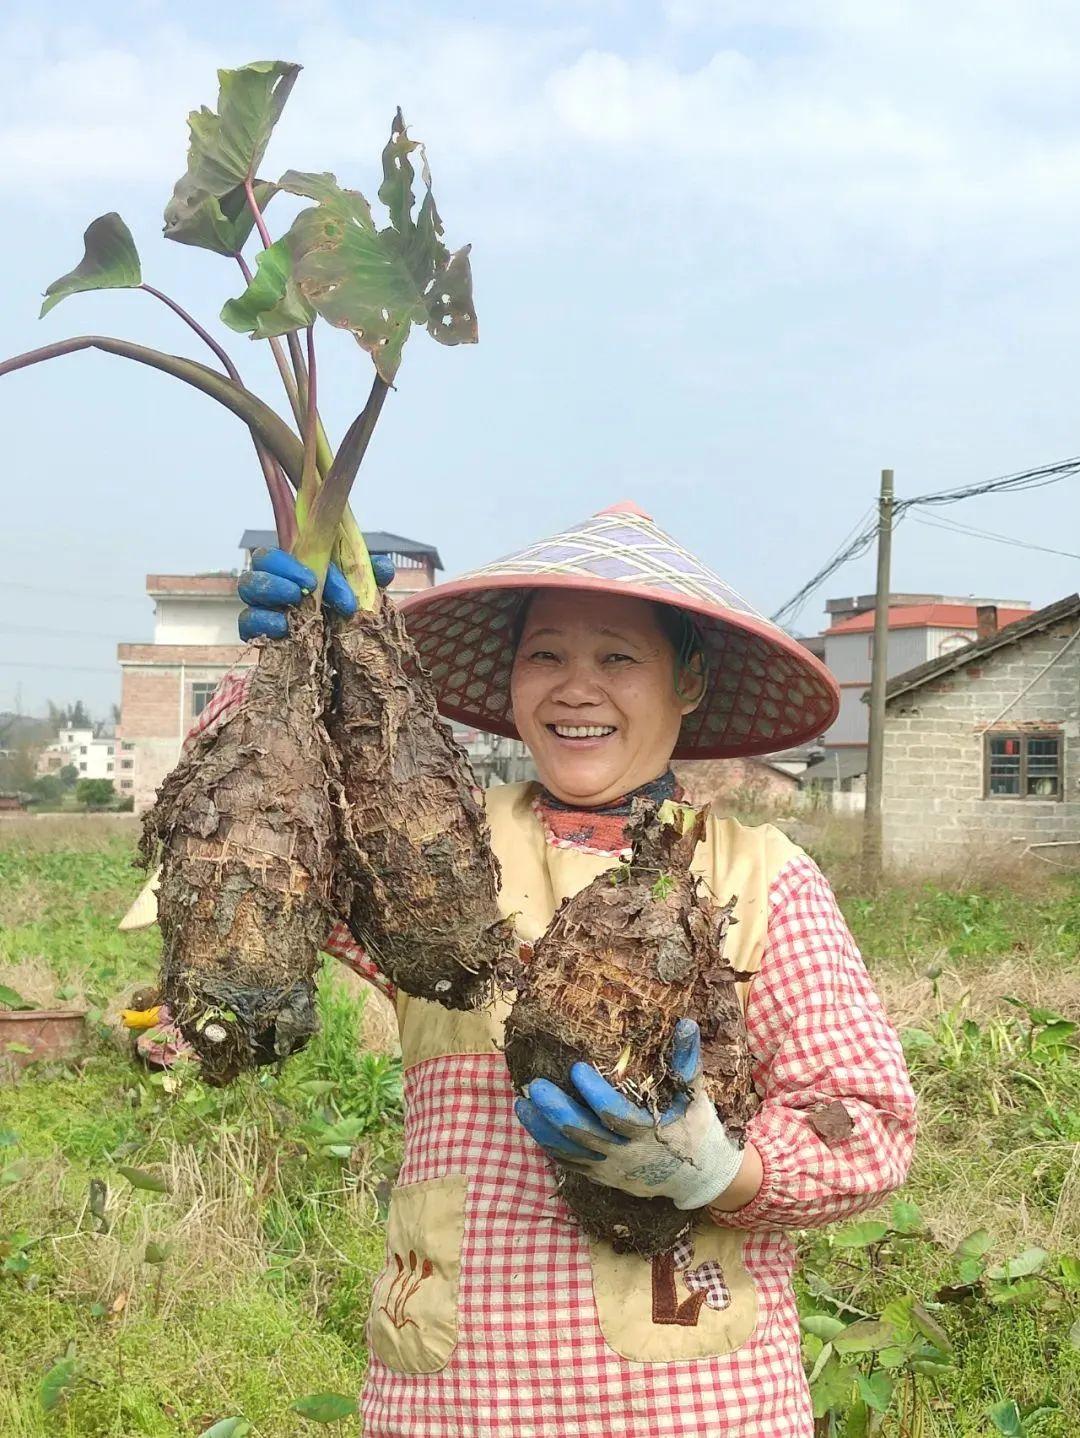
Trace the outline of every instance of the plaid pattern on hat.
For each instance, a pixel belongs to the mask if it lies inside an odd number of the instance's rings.
[[[839,689],[829,671],[797,641],[755,611],[749,603],[634,505],[624,504],[602,512],[575,527],[453,581],[411,596],[403,605],[407,628],[435,685],[441,711],[451,718],[492,733],[518,737],[510,710],[510,677],[514,654],[514,622],[525,594],[537,588],[570,588],[627,595],[680,608],[691,616],[708,660],[708,685],[700,705],[684,719],[675,759],[736,757],[776,751],[814,738],[830,726],[839,708]]]

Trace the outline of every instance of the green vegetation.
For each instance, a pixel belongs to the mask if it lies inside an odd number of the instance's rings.
[[[0,1090],[0,1429],[6,1438],[179,1438],[243,1416],[256,1438],[290,1438],[302,1431],[354,1432],[354,1416],[323,1429],[302,1414],[345,1412],[363,1377],[366,1303],[381,1254],[384,1199],[399,1156],[401,1088],[384,1009],[338,968],[321,985],[322,1034],[278,1074],[262,1071],[223,1091],[205,1089],[190,1073],[151,1074],[135,1063],[115,1017],[135,986],[153,979],[157,931],[122,936],[114,926],[142,880],[131,866],[135,824],[125,819],[68,819],[8,820],[0,827],[0,982],[35,1002],[89,999],[96,1033],[89,1056],[79,1066],[30,1071]],[[1046,871],[961,885],[895,885],[867,898],[849,880],[842,855],[821,854],[902,1036],[921,1099],[921,1134],[912,1178],[900,1200],[850,1224],[801,1237],[800,1303],[822,1434],[843,1438],[976,1438],[995,1433],[1071,1438],[1080,1430],[1080,1080],[1075,1024],[1080,1016],[1080,877]]]

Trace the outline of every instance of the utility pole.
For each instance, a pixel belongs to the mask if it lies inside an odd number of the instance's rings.
[[[894,494],[892,469],[884,469],[881,474],[879,505],[875,615],[869,708],[868,760],[862,858],[864,883],[875,884],[880,880],[882,866],[882,812],[883,751],[889,627],[889,603]]]

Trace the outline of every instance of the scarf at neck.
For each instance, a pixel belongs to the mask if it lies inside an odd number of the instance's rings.
[[[681,799],[682,791],[673,772],[669,769],[662,775],[608,804],[590,808],[582,808],[567,804],[542,787],[535,801],[535,810],[545,826],[549,840],[562,847],[577,848],[600,853],[618,853],[626,848],[625,830],[635,799],[644,798],[658,804],[669,799]]]

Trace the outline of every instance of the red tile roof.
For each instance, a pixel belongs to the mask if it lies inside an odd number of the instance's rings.
[[[889,629],[919,627],[958,630],[977,630],[977,613],[975,605],[926,604],[914,606],[898,606],[889,608]],[[825,632],[830,635],[873,631],[876,614],[871,610],[837,623]],[[998,627],[1002,628],[1031,614],[1031,609],[998,608]]]

